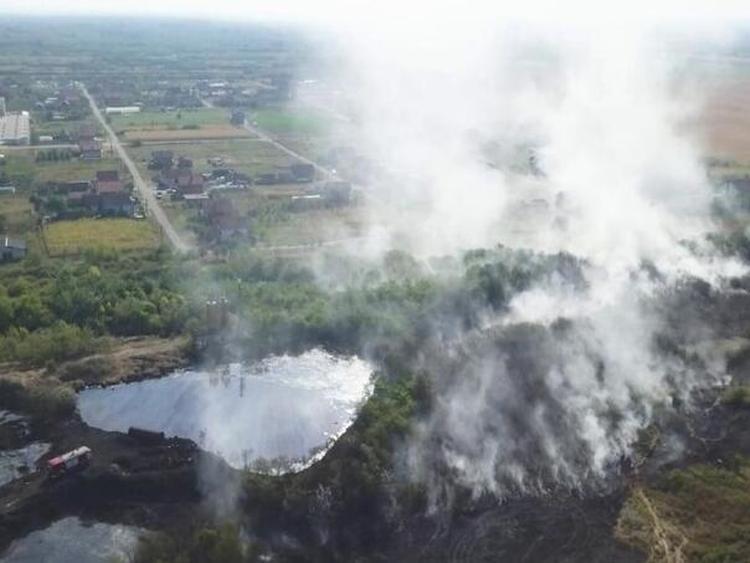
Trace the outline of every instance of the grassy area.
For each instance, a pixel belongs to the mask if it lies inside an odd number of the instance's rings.
[[[38,135],[55,135],[67,130],[68,134],[74,134],[83,126],[93,127],[101,135],[102,131],[94,117],[89,119],[58,121],[35,120],[32,126],[34,132]]]
[[[750,560],[750,461],[740,458],[724,468],[705,465],[698,465],[670,473],[659,487],[636,487],[625,504],[618,519],[617,534],[619,538],[648,552],[650,561],[738,562]]]
[[[33,207],[26,195],[18,194],[12,195],[0,194],[0,224],[3,226],[6,233],[12,236],[17,236],[24,235],[34,228],[35,222],[33,211]]]
[[[206,172],[212,169],[206,159],[213,157],[223,157],[226,166],[253,176],[259,173],[275,171],[279,167],[289,167],[295,160],[269,143],[256,139],[239,139],[231,140],[189,143],[163,143],[129,148],[128,151],[144,173],[150,176],[154,172],[146,170],[146,166],[152,152],[158,150],[172,150],[176,156],[183,156],[193,160],[195,170],[199,172]]]
[[[359,209],[355,207],[314,209],[301,212],[283,214],[280,221],[271,223],[257,233],[262,243],[273,245],[293,245],[312,244],[329,241],[341,240],[362,235],[364,231],[363,222]]]
[[[248,130],[228,124],[221,124],[219,125],[214,125],[195,127],[190,127],[183,129],[140,129],[128,130],[123,133],[122,138],[127,141],[158,142],[174,142],[196,140],[213,140],[243,138],[251,137],[252,135]]]
[[[100,160],[90,161],[84,161],[74,158],[69,161],[47,162],[42,162],[36,163],[35,174],[35,178],[38,183],[49,182],[59,182],[85,180],[92,180],[96,177],[96,172],[102,170],[119,170],[121,178],[126,176],[125,169],[117,158],[104,158]]]
[[[282,135],[307,135],[311,136],[326,135],[330,130],[330,120],[323,115],[312,110],[267,108],[259,110],[251,115],[251,119],[259,127],[270,132]]]
[[[52,223],[46,228],[44,233],[49,254],[53,256],[73,255],[89,249],[109,248],[119,250],[138,250],[153,249],[160,244],[160,235],[158,229],[148,221],[119,218],[111,219],[83,219],[72,221],[61,221]]]
[[[7,164],[0,169],[0,174],[5,173],[11,183],[21,189],[29,188],[35,183],[76,181],[81,180],[93,180],[98,170],[120,170],[122,176],[125,172],[119,159],[107,157],[100,160],[84,161],[73,157],[69,160],[47,161],[35,161],[36,149],[23,150],[5,153]]]
[[[197,245],[197,238],[194,231],[190,227],[190,220],[197,216],[196,210],[189,208],[182,202],[178,202],[163,200],[161,204],[164,211],[173,227],[188,244],[195,246]]]
[[[144,111],[133,114],[110,116],[112,128],[116,131],[133,130],[166,129],[178,130],[187,127],[200,127],[228,124],[229,118],[227,110],[218,108],[197,108],[195,109],[182,109],[174,111]]]

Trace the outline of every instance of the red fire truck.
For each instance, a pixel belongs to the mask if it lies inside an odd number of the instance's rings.
[[[92,450],[84,445],[62,455],[53,458],[47,461],[47,473],[50,478],[55,478],[86,467],[90,464],[92,455]]]

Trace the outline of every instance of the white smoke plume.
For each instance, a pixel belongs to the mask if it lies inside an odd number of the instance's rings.
[[[703,361],[697,366],[658,350],[654,340],[667,328],[658,305],[662,297],[683,280],[696,277],[720,287],[722,280],[745,271],[741,264],[712,256],[711,249],[690,247],[685,241],[697,243],[713,228],[710,217],[712,191],[702,162],[703,148],[683,127],[700,109],[700,99],[675,86],[686,60],[652,27],[625,21],[622,25],[521,25],[484,12],[464,21],[406,18],[410,25],[371,26],[342,36],[349,63],[345,83],[349,85],[364,152],[382,173],[363,190],[376,249],[403,248],[422,258],[499,245],[548,253],[564,251],[584,260],[585,290],[553,277],[514,297],[507,312],[488,319],[485,332],[460,339],[449,348],[450,366],[426,365],[436,376],[434,413],[419,428],[409,449],[410,469],[439,490],[446,480],[500,495],[516,490],[542,492],[557,483],[578,488],[604,479],[631,450],[639,430],[651,423],[655,409],[669,408],[675,398],[688,401],[691,389],[723,380],[722,363]],[[653,265],[658,276],[644,271],[643,264]]]

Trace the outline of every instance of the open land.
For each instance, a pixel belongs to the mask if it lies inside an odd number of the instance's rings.
[[[110,219],[79,219],[71,221],[59,221],[51,223],[44,228],[44,237],[48,251],[51,256],[64,256],[77,254],[86,250],[101,249],[109,249],[125,251],[153,249],[160,244],[160,237],[157,229],[147,221],[131,219],[112,218]]]

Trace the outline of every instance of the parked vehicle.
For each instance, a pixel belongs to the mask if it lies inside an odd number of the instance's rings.
[[[47,473],[50,478],[55,478],[60,477],[71,472],[83,469],[90,464],[92,456],[92,452],[90,448],[83,446],[53,458],[47,461]]]

